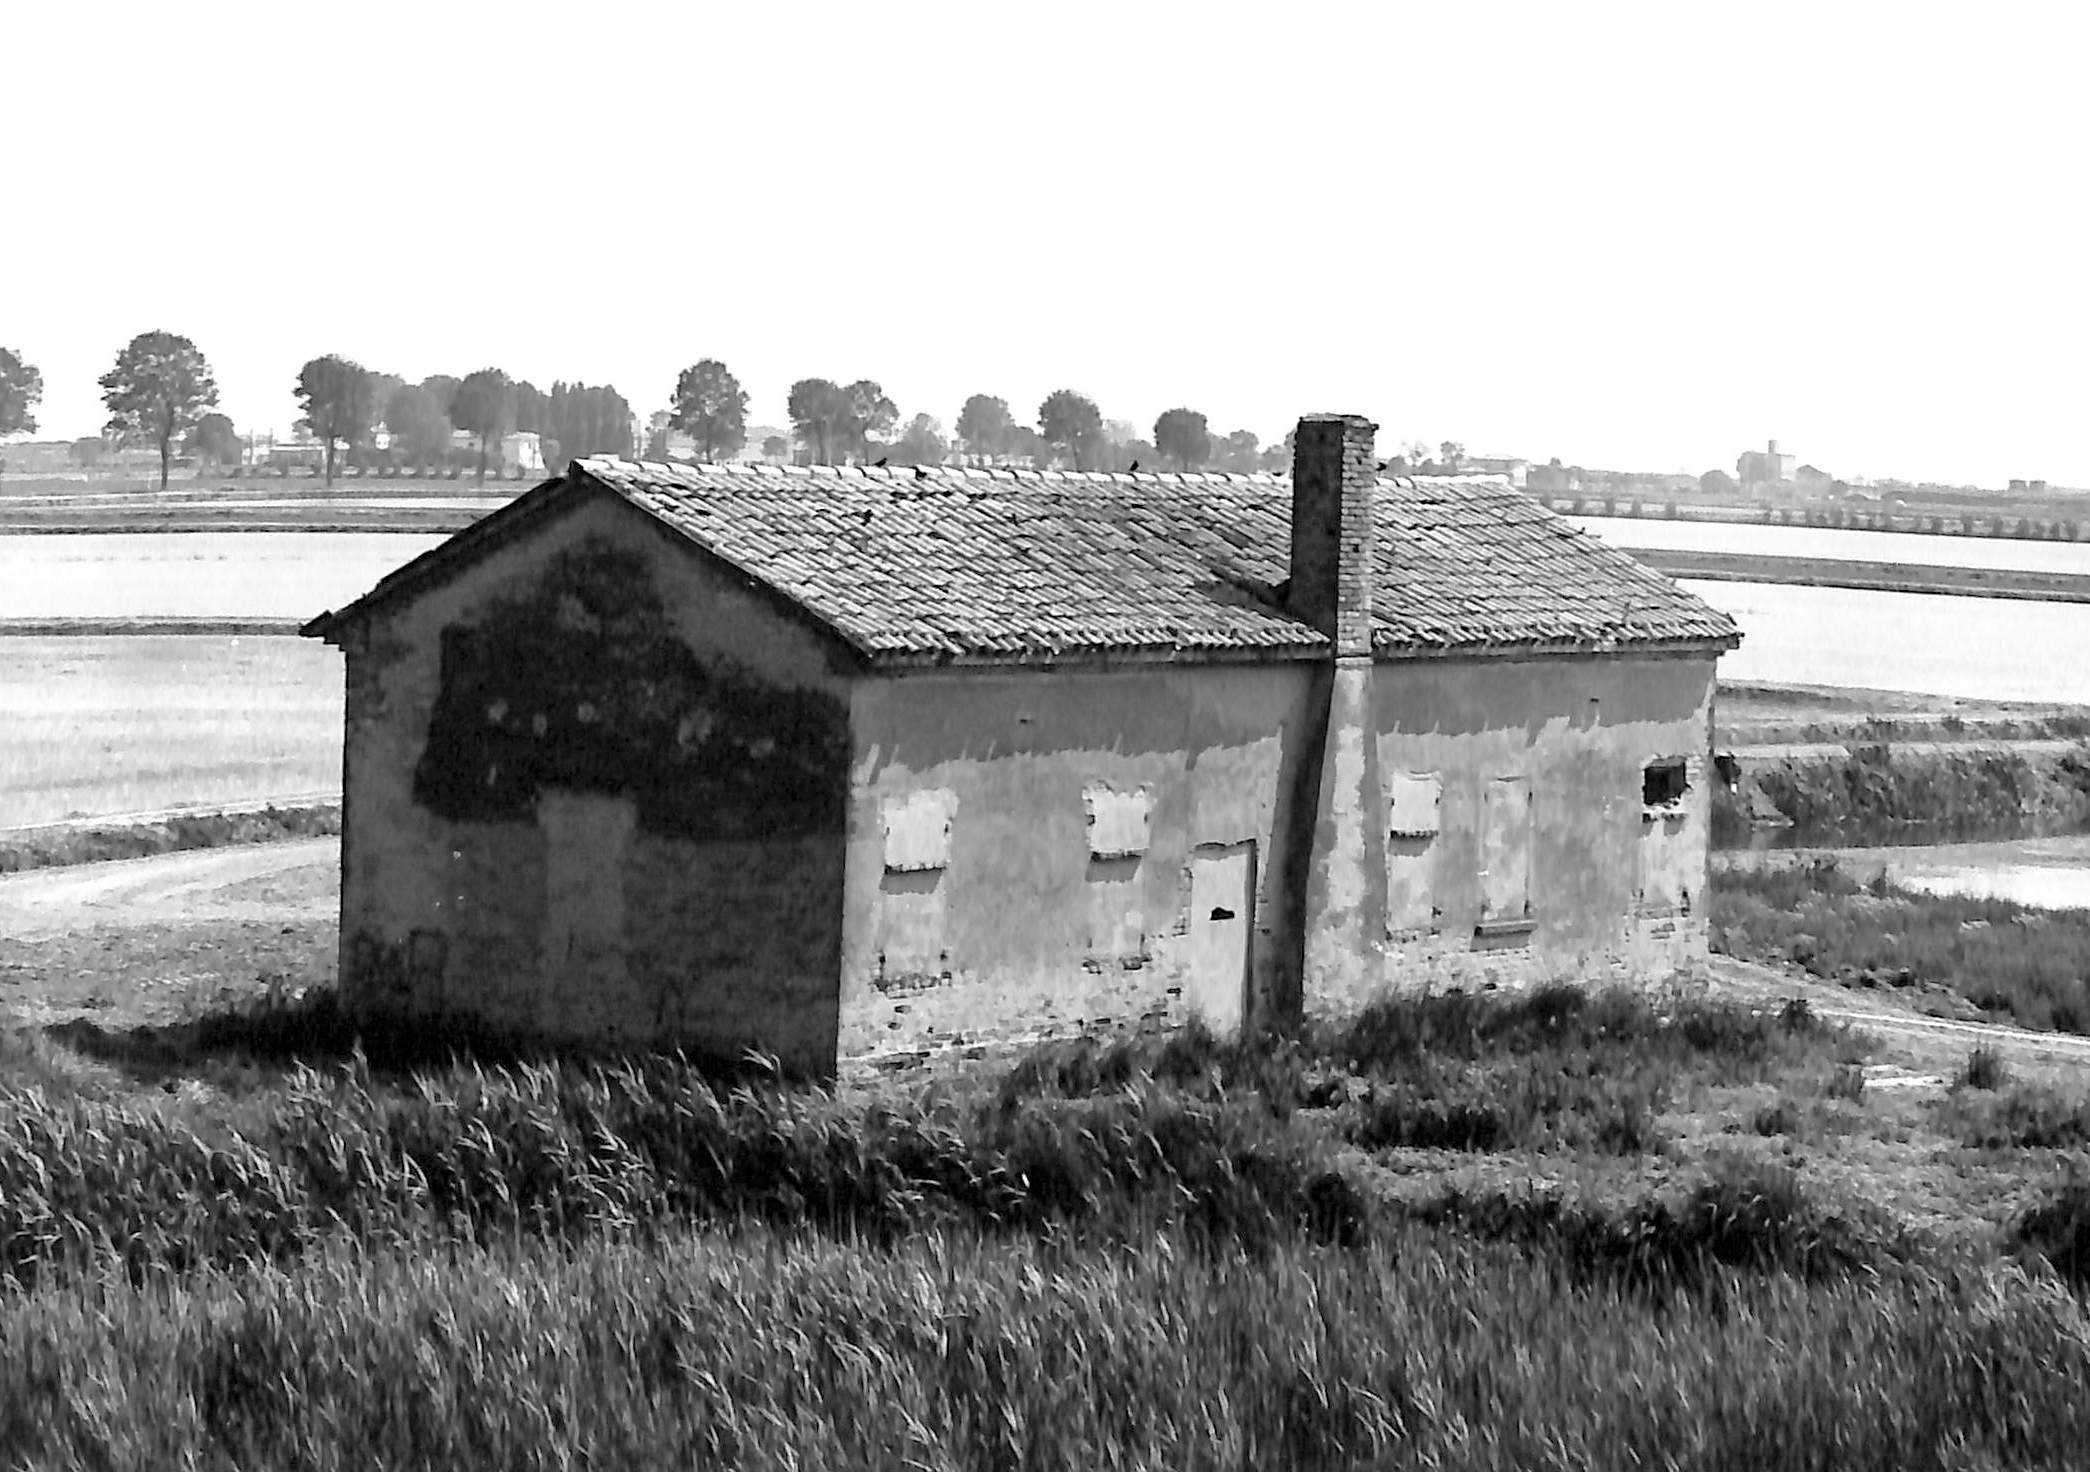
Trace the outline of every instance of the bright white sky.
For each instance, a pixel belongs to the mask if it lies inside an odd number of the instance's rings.
[[[902,408],[951,422],[969,392],[1000,394],[1027,420],[1047,391],[1068,385],[1142,427],[1177,403],[1273,439],[1303,411],[1367,412],[1387,449],[1409,439],[1614,468],[1703,471],[1768,438],[1835,474],[2090,485],[2085,341],[2090,341],[2090,133],[2080,83],[2090,19],[2081,6],[1386,4],[720,4],[24,3],[0,17],[10,134],[0,241],[0,339],[42,368],[44,436],[90,434],[104,418],[95,381],[130,335],[158,327],[192,336],[214,364],[225,408],[243,429],[288,428],[298,365],[330,351],[412,378],[497,364],[519,377],[613,382],[642,413],[664,405],[680,366],[722,357],[752,394],[751,421],[778,425],[794,378],[877,378]]]

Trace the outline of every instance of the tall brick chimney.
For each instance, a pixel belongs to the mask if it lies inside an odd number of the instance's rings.
[[[1317,752],[1304,753],[1312,802],[1299,804],[1314,826],[1301,847],[1307,859],[1301,891],[1300,1003],[1308,1010],[1342,1011],[1372,996],[1384,979],[1386,820],[1379,773],[1371,639],[1375,569],[1376,426],[1364,417],[1327,415],[1302,418],[1295,429],[1289,610],[1331,637],[1330,659],[1317,676],[1316,716],[1323,718]]]
[[[1337,657],[1369,656],[1374,554],[1373,495],[1376,482],[1375,434],[1377,426],[1361,416],[1317,415],[1301,418],[1294,431],[1289,606],[1294,615],[1332,636]]]

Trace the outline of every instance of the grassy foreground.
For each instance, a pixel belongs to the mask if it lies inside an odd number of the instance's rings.
[[[2090,1421],[2090,1323],[2073,1291],[2090,1205],[2064,1184],[1994,1237],[1928,1234],[1792,1156],[1739,1147],[1870,1131],[1859,1060],[1868,1044],[1794,1006],[1770,1015],[1705,1001],[1549,990],[1508,1001],[1447,997],[1382,1002],[1351,1021],[1231,1046],[1204,1036],[1048,1045],[999,1068],[837,1093],[712,1080],[682,1060],[438,1062],[426,1037],[363,1038],[369,1056],[324,1057],[343,1037],[324,999],[283,1004],[122,1049],[0,1034],[0,1466],[1406,1467],[1996,1467],[2076,1465]],[[1970,1087],[1938,1107],[1937,1125],[1980,1156],[2035,1148],[2012,1121],[2039,1115],[2064,1133],[2067,1102]],[[1690,1136],[1712,1100],[1762,1100],[1728,1151]]]

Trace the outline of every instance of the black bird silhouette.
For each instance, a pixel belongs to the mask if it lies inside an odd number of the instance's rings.
[[[1377,463],[1377,471],[1384,472],[1388,467],[1389,462],[1385,461],[1381,461]]]
[[[1130,463],[1129,470],[1132,473],[1136,473],[1139,468],[1139,463],[1136,459]]]
[[[877,468],[883,468],[887,466],[889,457],[881,456],[874,463]]]
[[[925,467],[918,465],[914,467],[914,478],[918,481],[929,479],[929,473]]]

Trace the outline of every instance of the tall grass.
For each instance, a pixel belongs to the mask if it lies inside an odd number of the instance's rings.
[[[1695,1002],[1660,1012],[1642,997],[1549,990],[1511,1001],[1448,997],[1385,1000],[1345,1025],[1225,1044],[1194,1028],[1160,1042],[1048,1046],[1016,1064],[998,1089],[925,1089],[891,1100],[719,1081],[689,1059],[522,1059],[500,1066],[458,1062],[399,1080],[376,1074],[361,1055],[324,1070],[304,1063],[227,1107],[202,1111],[156,1093],[80,1091],[43,1070],[37,1083],[0,1085],[0,1279],[25,1284],[114,1262],[136,1276],[254,1260],[287,1261],[332,1228],[372,1241],[403,1241],[431,1231],[480,1243],[523,1235],[568,1241],[657,1230],[673,1223],[751,1219],[889,1242],[927,1224],[966,1222],[984,1230],[1134,1235],[1163,1221],[1198,1239],[1260,1248],[1298,1234],[1354,1243],[1369,1232],[1369,1203],[1337,1163],[1337,1146],[1539,1147],[1627,1153],[1661,1147],[1653,1113],[1680,1077],[1750,1078],[1839,1055],[1847,1042],[1811,1021]],[[326,1008],[306,999],[144,1037],[128,1057],[164,1067],[186,1047],[208,1051],[237,1036],[268,1057],[294,1041],[339,1045]],[[1291,1119],[1301,1107],[1323,1111],[1311,1124]]]
[[[1909,893],[1885,885],[1867,886],[1829,859],[1800,864],[1721,870],[1712,884],[1709,916],[1714,948],[1744,959],[1790,961],[1821,977],[1887,985],[1940,983],[1980,1007],[2023,1027],[2072,1032],[2090,1031],[2090,911],[2048,912],[2002,900]]]
[[[933,1232],[887,1252],[766,1232],[673,1237],[656,1244],[470,1249],[418,1256],[335,1245],[295,1272],[268,1269],[137,1290],[107,1279],[0,1304],[0,1446],[34,1466],[789,1467],[1072,1468],[1612,1467],[1909,1469],[2076,1466],[2090,1426],[2090,1344],[2081,1308],[2053,1281],[2001,1263],[1878,1284],[1768,1279],[1714,1304],[1651,1301],[1578,1285],[1553,1264],[1415,1226],[1362,1253],[1288,1243],[1270,1259],[1194,1252],[1166,1236],[1133,1250],[1086,1251]]]

